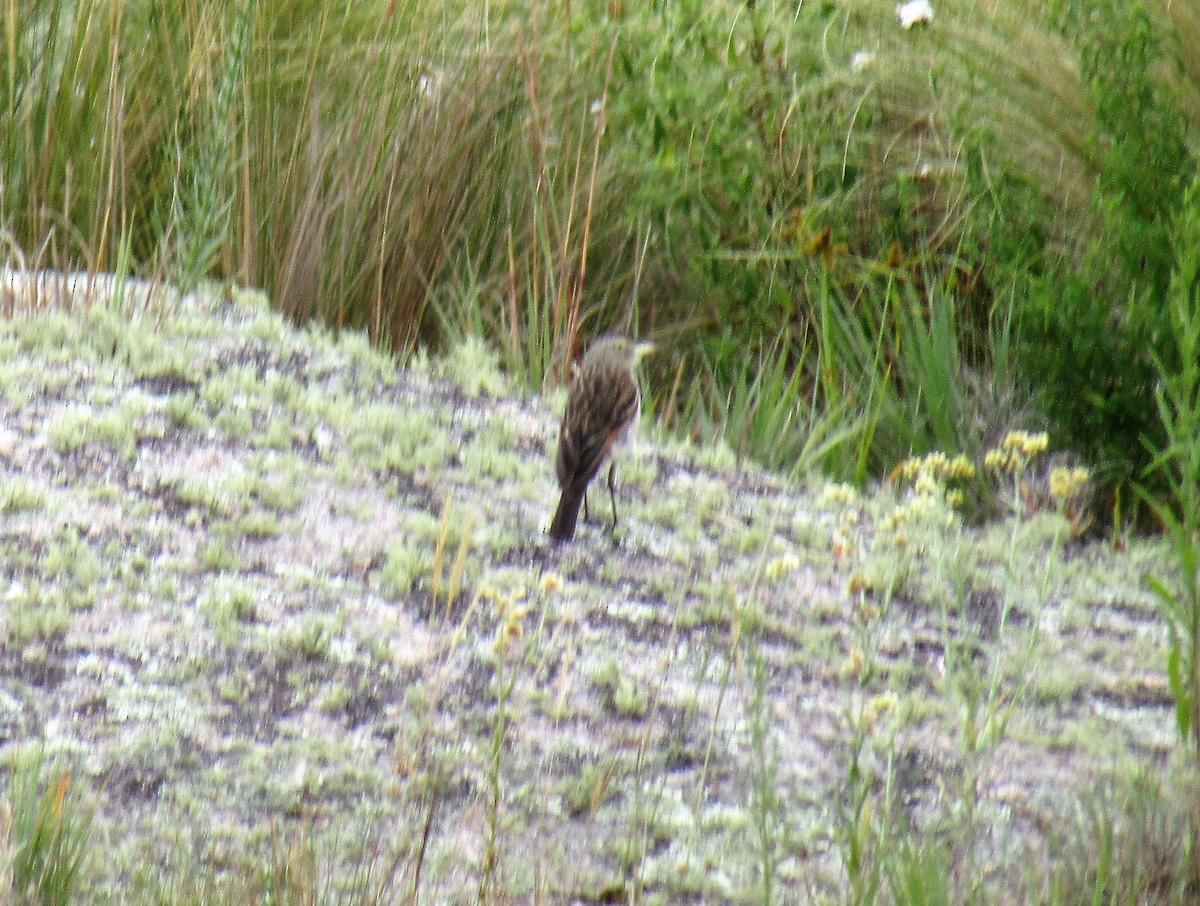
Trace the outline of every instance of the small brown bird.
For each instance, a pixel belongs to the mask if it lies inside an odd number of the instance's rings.
[[[573,539],[579,511],[589,484],[612,454],[614,449],[635,427],[640,411],[640,394],[635,373],[637,362],[655,348],[649,343],[638,343],[623,336],[604,336],[592,344],[575,373],[570,386],[568,400],[560,430],[556,466],[561,495],[549,529],[550,537],[556,542]],[[617,521],[614,487],[614,464],[610,463],[608,486],[612,503],[614,529]]]

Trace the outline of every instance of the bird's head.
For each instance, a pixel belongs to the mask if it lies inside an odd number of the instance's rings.
[[[641,360],[655,350],[654,344],[646,341],[637,341],[622,335],[606,335],[598,339],[592,344],[584,358],[584,367],[589,362],[608,362],[626,365],[632,370]]]

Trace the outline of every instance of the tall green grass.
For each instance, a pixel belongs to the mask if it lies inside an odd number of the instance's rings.
[[[14,762],[10,767],[8,796],[0,813],[0,867],[0,899],[43,906],[65,906],[75,901],[80,873],[91,854],[92,809],[83,800],[70,770],[54,764],[39,753]]]
[[[741,452],[791,472],[817,462],[847,478],[888,470],[907,453],[977,444],[967,425],[1041,413],[1059,447],[1077,451],[1114,487],[1144,467],[1142,436],[1161,441],[1151,363],[1171,330],[1162,301],[1170,278],[1170,217],[1182,201],[1181,175],[1194,165],[1200,72],[1194,49],[1200,18],[1191,4],[1013,0],[938,5],[932,24],[901,30],[892,0],[814,4],[716,2],[535,4],[384,0],[339,7],[310,0],[207,1],[176,9],[142,0],[12,0],[1,27],[5,59],[0,71],[0,224],[11,255],[29,265],[114,270],[123,246],[133,271],[190,284],[208,278],[261,285],[292,316],[360,327],[394,350],[480,333],[501,349],[507,366],[535,390],[561,381],[587,338],[611,328],[653,335],[663,350],[651,386],[663,418],[727,436]]]
[[[602,87],[608,48],[571,56],[580,78],[561,79],[561,44],[518,15],[491,15],[473,4],[373,3],[341,8],[303,0],[194,4],[178,10],[133,0],[110,3],[27,0],[3,20],[7,63],[2,72],[0,221],[26,264],[113,269],[119,237],[128,234],[135,269],[192,284],[205,277],[263,285],[287,313],[367,328],[376,340],[402,350],[420,338],[434,341],[444,329],[481,329],[500,342],[539,384],[580,333],[609,326],[584,291],[585,281],[610,286],[599,298],[627,304],[616,288],[630,282],[637,233],[610,216],[620,196],[597,142],[603,123],[591,110],[590,86]],[[543,337],[538,357],[529,357],[526,335]],[[429,316],[430,302],[440,303],[441,318]]]

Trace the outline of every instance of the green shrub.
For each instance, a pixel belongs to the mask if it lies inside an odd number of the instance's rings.
[[[1169,85],[1160,78],[1162,54],[1158,31],[1141,5],[1113,4],[1063,4],[1059,15],[1066,31],[1079,33],[1082,68],[1096,118],[1090,141],[1100,168],[1092,197],[1099,229],[1080,265],[1067,258],[1029,282],[1027,302],[1019,311],[1022,369],[1038,378],[1055,445],[1073,449],[1097,466],[1109,486],[1123,484],[1147,464],[1146,441],[1158,448],[1164,439],[1154,400],[1154,357],[1168,352],[1171,326],[1165,301],[1173,269],[1172,223],[1183,202],[1183,176],[1195,167],[1185,142],[1187,124]]]

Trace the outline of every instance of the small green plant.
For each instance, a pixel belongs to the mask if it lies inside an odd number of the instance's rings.
[[[141,413],[134,408],[99,411],[86,407],[65,411],[47,427],[47,436],[54,449],[60,453],[72,453],[92,443],[108,446],[127,459],[132,457],[136,449],[136,434],[133,422]]]
[[[509,382],[499,368],[498,356],[480,337],[472,335],[464,338],[453,346],[447,355],[438,361],[437,370],[440,375],[451,381],[469,396],[475,397],[484,394],[488,396],[501,396],[509,390]]]
[[[738,633],[743,642],[752,674],[748,707],[753,758],[753,778],[750,807],[756,835],[760,887],[757,901],[765,906],[774,902],[777,870],[785,840],[784,827],[777,790],[779,754],[770,741],[767,692],[767,667],[759,646],[762,629],[754,620],[750,626],[740,629]]]
[[[985,467],[997,477],[1000,498],[1012,514],[1019,517],[1027,516],[1031,509],[1030,492],[1025,482],[1025,475],[1032,460],[1048,451],[1049,437],[1045,432],[1033,434],[1022,431],[1010,431],[1000,446],[988,451],[984,460]]]
[[[951,859],[945,847],[936,841],[921,843],[906,837],[895,850],[886,867],[886,873],[889,889],[896,906],[950,906],[954,900],[952,896]]]
[[[843,718],[850,735],[845,758],[846,773],[837,818],[837,836],[850,887],[849,902],[859,906],[875,903],[882,889],[885,869],[890,860],[894,822],[892,797],[886,792],[890,787],[890,767],[880,767],[873,754],[871,739],[896,709],[895,696],[890,693],[871,695],[871,690],[879,667],[877,661],[877,637],[882,617],[891,599],[890,588],[879,604],[871,590],[856,583],[853,644],[838,672],[850,690]],[[876,789],[881,783],[886,791],[881,797]]]
[[[235,493],[239,498],[248,497],[258,501],[267,511],[276,514],[291,512],[298,508],[304,499],[302,476],[302,463],[294,457],[268,454],[261,460],[250,459],[249,464],[256,470],[236,485]]]
[[[304,659],[310,661],[320,661],[328,659],[338,628],[334,621],[325,617],[315,617],[304,621],[299,630],[292,635],[289,641],[296,652]]]
[[[447,618],[458,601],[465,581],[473,582],[474,569],[468,558],[473,540],[475,517],[471,513],[464,519],[454,518],[454,499],[451,495],[445,502],[432,560],[430,588],[433,606],[437,608],[440,597],[445,596],[444,613]],[[456,553],[447,577],[445,570],[447,555],[456,536],[458,541]]]
[[[209,39],[225,50],[222,57],[207,78],[212,81],[193,113],[198,123],[193,134],[184,139],[182,124],[177,125],[175,153],[179,175],[174,185],[168,213],[159,212],[162,259],[171,261],[185,292],[193,289],[210,274],[229,238],[235,199],[235,170],[239,136],[235,111],[241,102],[241,85],[257,19],[257,0],[227,6],[226,20]],[[199,19],[200,24],[212,27],[216,17]]]
[[[79,589],[85,589],[91,587],[101,578],[105,571],[100,558],[75,530],[68,528],[56,536],[46,549],[41,564],[42,572],[46,579]]]
[[[232,440],[246,440],[254,429],[254,420],[251,414],[243,408],[227,407],[217,413],[213,423],[222,433]]]
[[[183,477],[176,481],[172,489],[176,500],[183,505],[197,508],[207,520],[217,520],[228,517],[233,512],[233,506],[227,498],[224,488],[218,483],[204,479]]]
[[[280,451],[288,451],[293,447],[296,429],[293,421],[289,418],[276,417],[269,419],[261,432],[252,437],[252,441],[257,447]]]
[[[825,407],[817,394],[809,393],[810,376],[806,360],[807,344],[785,342],[781,336],[770,348],[760,351],[754,360],[723,382],[711,369],[697,385],[685,409],[684,421],[694,423],[700,432],[714,441],[719,437],[741,458],[753,459],[766,467],[792,475],[807,474],[816,464],[837,458],[839,447],[852,441],[862,431],[860,421],[827,399]]]
[[[422,469],[444,468],[449,453],[449,437],[428,410],[383,404],[369,404],[353,411],[349,419],[347,447],[366,467],[381,471],[394,470],[403,474],[412,474]]]
[[[486,596],[491,599],[496,623],[492,646],[496,708],[487,773],[487,792],[486,843],[481,867],[477,901],[483,906],[504,899],[497,889],[501,857],[499,831],[501,806],[503,797],[501,778],[506,735],[509,727],[509,704],[521,670],[526,666],[536,645],[537,638],[526,639],[526,619],[530,612],[523,588],[510,593],[489,591]]]

